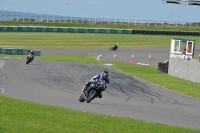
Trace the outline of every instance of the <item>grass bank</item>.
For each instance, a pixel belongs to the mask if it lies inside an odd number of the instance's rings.
[[[0,113],[1,117],[0,118],[0,132],[3,133],[84,133],[82,132],[89,133],[134,133],[132,132],[141,133],[173,133],[171,132],[178,133],[199,133],[200,131],[192,129],[175,126],[170,126],[162,124],[139,120],[114,116],[102,115],[81,111],[77,111],[72,109],[67,109],[59,107],[55,107],[27,101],[11,98],[0,95],[0,102],[1,106]]]
[[[101,47],[104,48],[108,48],[117,43],[119,44],[119,47],[162,47],[166,46],[170,47],[172,38],[181,38],[192,39],[196,41],[195,45],[200,47],[200,38],[196,36],[171,36],[165,35],[167,36],[161,35],[134,35],[114,34],[88,33],[68,33],[38,32],[0,32],[0,46],[4,46],[11,47],[9,46],[26,47],[40,47],[40,48],[44,47],[61,48],[65,47],[84,48],[90,47],[91,48]]]

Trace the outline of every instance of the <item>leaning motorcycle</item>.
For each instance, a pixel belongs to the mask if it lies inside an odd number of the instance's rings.
[[[26,60],[26,64],[29,64],[33,59],[33,55],[27,55]]]
[[[111,50],[117,50],[118,48],[119,47],[115,45],[110,48],[108,49]]]
[[[106,85],[105,81],[104,81],[97,79],[95,80],[94,80],[84,93],[82,93],[79,99],[80,103],[81,102],[87,101],[85,102],[90,103],[94,98],[98,98],[96,97],[102,92],[100,91],[105,91],[106,87]]]

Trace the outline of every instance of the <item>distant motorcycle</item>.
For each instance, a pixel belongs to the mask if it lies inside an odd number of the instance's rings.
[[[111,50],[117,50],[118,48],[118,44],[115,45],[108,49]]]
[[[101,91],[105,91],[106,85],[106,83],[104,81],[97,79],[95,80],[94,80],[84,93],[82,93],[79,99],[80,103],[81,102],[87,101],[85,102],[90,103],[95,97],[96,99],[98,95]]]
[[[27,55],[26,60],[26,64],[29,64],[33,59],[33,55],[29,55],[31,54]]]

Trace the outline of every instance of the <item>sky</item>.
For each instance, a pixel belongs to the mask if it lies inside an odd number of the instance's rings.
[[[165,4],[160,0],[0,0],[0,10],[13,11],[31,13],[55,15],[74,17],[97,18],[125,19],[146,20],[166,21],[189,22],[200,22],[200,6],[191,6],[183,5],[169,4]]]

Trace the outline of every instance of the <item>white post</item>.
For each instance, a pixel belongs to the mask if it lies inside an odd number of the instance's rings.
[[[23,14],[23,21],[24,23],[24,18],[25,16]]]
[[[17,16],[17,23],[18,21],[18,14]]]
[[[30,14],[29,16],[29,23],[30,21]]]
[[[48,15],[47,17],[47,24],[48,22]]]
[[[59,17],[59,24],[60,22],[60,15]]]
[[[71,19],[70,23],[72,23],[72,16]]]
[[[109,17],[108,19],[108,26],[109,24]]]
[[[65,24],[66,22],[66,15],[65,17]]]
[[[54,15],[53,17],[53,24],[54,22]]]
[[[12,14],[11,16],[11,23],[12,21]]]

